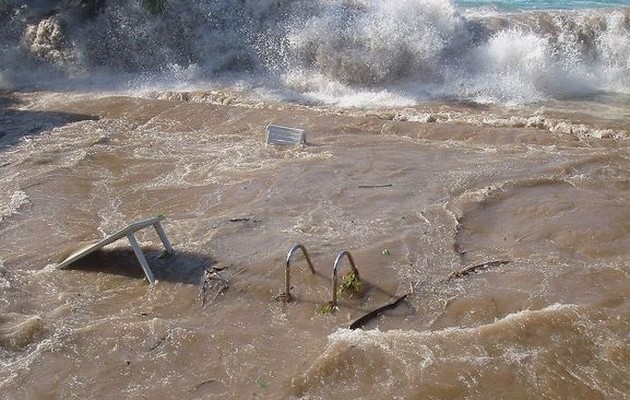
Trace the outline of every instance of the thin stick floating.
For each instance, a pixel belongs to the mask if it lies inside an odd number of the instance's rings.
[[[371,320],[379,316],[383,312],[390,309],[394,308],[402,301],[407,298],[408,294],[404,294],[392,302],[387,304],[368,313],[353,322],[349,325],[349,329],[357,329],[361,327]]]
[[[364,189],[371,188],[382,188],[393,187],[393,184],[379,184],[375,185],[358,185],[358,188]]]
[[[450,274],[441,282],[445,282],[455,278],[457,278],[472,274],[474,272],[486,269],[490,267],[506,264],[510,262],[509,260],[494,260],[496,261],[491,261],[466,267]]]

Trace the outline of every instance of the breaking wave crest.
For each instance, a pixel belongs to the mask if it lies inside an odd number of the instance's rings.
[[[341,329],[329,336],[329,343],[322,355],[302,374],[291,381],[295,393],[298,398],[356,398],[370,395],[385,398],[459,398],[474,397],[482,393],[491,398],[509,397],[515,393],[525,393],[528,398],[550,397],[549,387],[555,385],[573,391],[576,398],[602,397],[621,398],[625,385],[610,376],[621,376],[627,368],[610,361],[624,355],[621,324],[614,321],[602,320],[598,313],[574,305],[554,304],[539,310],[524,310],[489,324],[470,328],[449,328],[444,330],[425,332],[395,330],[384,332]],[[563,361],[569,353],[577,354],[578,363],[570,364]],[[495,382],[511,382],[509,393]],[[600,338],[602,328],[610,335],[605,341]],[[335,393],[327,392],[328,387],[344,388]],[[611,375],[606,377],[596,371],[607,370]]]
[[[78,83],[142,87],[149,85],[177,87],[205,87],[234,80],[291,98],[309,102],[337,103],[363,99],[390,104],[412,104],[419,101],[441,99],[462,99],[482,102],[518,104],[604,92],[630,93],[630,8],[555,11],[501,12],[495,10],[475,11],[460,9],[452,2],[440,0],[395,0],[384,2],[365,0],[291,0],[197,1],[171,0],[169,11],[163,16],[149,16],[137,2],[111,1],[99,8],[88,11],[78,6],[52,6],[60,2],[41,0],[38,7],[10,7],[0,14],[1,59],[0,88],[50,85],[53,73],[67,85],[69,78]]]

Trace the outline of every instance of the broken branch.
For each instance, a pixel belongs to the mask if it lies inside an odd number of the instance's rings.
[[[509,260],[494,260],[496,261],[491,261],[466,267],[450,274],[444,279],[440,282],[445,282],[450,280],[468,275],[478,271],[486,269],[490,267],[506,264],[510,262]]]

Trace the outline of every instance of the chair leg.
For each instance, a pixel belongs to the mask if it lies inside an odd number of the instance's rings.
[[[155,280],[154,276],[146,259],[133,233],[128,233],[127,237],[134,252],[150,284],[154,284]]]
[[[153,226],[158,234],[165,248],[166,252],[166,253],[171,254],[173,253],[173,249],[171,244],[164,230],[159,221],[155,223],[154,222]]]

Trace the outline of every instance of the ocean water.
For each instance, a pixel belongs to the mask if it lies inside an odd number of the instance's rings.
[[[0,35],[1,88],[85,88],[108,89],[203,90],[223,86],[243,88],[267,97],[306,103],[347,106],[399,106],[428,101],[459,100],[509,105],[528,104],[554,99],[576,98],[604,93],[625,94],[629,92],[630,27],[628,2],[567,2],[457,2],[434,0],[357,1],[353,0],[287,1],[245,1],[235,5],[229,1],[172,1],[165,16],[152,17],[135,2],[113,1],[93,15],[80,7],[58,6],[57,2],[41,1],[5,9]]]
[[[455,3],[459,6],[475,8],[484,7],[488,7],[495,8],[499,10],[507,10],[511,11],[518,10],[570,10],[583,9],[606,8],[611,8],[623,6],[629,6],[630,4],[627,0],[596,0],[592,1],[584,0],[565,0],[553,1],[531,0],[456,0]]]
[[[0,399],[338,399],[629,399],[630,379],[630,9],[627,2],[505,2],[426,0],[170,0],[166,15],[150,16],[137,1],[107,0],[102,8],[86,9],[77,2],[0,0]],[[176,254],[163,256],[160,239],[150,228],[136,234],[159,283],[149,286],[127,242],[122,240],[62,271],[54,268],[64,256],[138,219],[165,214],[163,225]],[[350,250],[360,272],[361,287],[357,293],[338,292],[338,308],[328,313],[333,262],[341,250]],[[308,144],[301,146],[266,146],[264,129],[271,123],[306,129]],[[311,274],[300,253],[290,261],[292,303],[283,304],[287,252],[295,243],[305,244],[317,273]],[[406,293],[406,299],[354,331],[347,328],[354,320]]]

